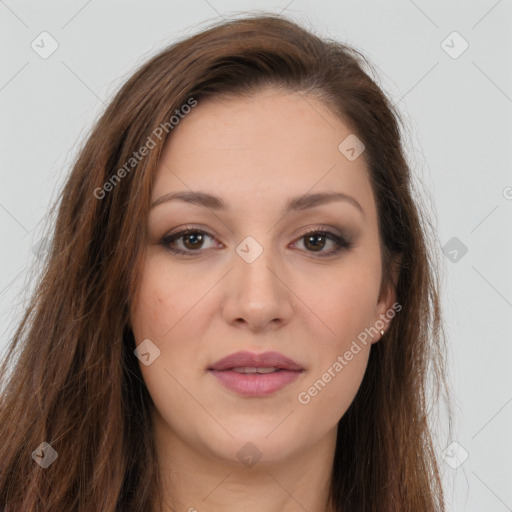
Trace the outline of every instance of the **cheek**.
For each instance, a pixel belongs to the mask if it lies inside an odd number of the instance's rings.
[[[140,368],[150,391],[158,392],[176,384],[172,376],[181,380],[188,377],[188,373],[197,365],[197,354],[199,349],[193,338],[199,340],[200,336],[191,335],[190,314],[194,314],[194,307],[204,293],[190,284],[190,280],[178,275],[162,262],[160,256],[149,254],[140,279],[139,286],[131,308],[131,324],[137,346],[148,338],[158,347],[159,354],[149,366],[140,362]],[[201,328],[197,322],[193,327]]]
[[[363,346],[357,354],[352,354],[350,362],[345,359],[342,352],[339,359],[334,359],[317,378],[312,380],[297,398],[299,402],[309,417],[321,418],[326,425],[335,425],[346,412],[352,403],[359,389],[365,374],[370,349],[369,345]]]
[[[371,346],[371,336],[367,330],[371,323],[371,309],[368,305],[368,298],[363,294],[357,297],[343,294],[333,297],[328,309],[330,316],[325,317],[335,335],[316,337],[311,360],[314,361],[310,374],[301,387],[296,398],[301,407],[305,407],[305,413],[310,417],[321,417],[326,425],[334,425],[345,413],[354,399],[365,375]]]
[[[188,288],[180,282],[179,278],[158,264],[158,258],[149,256],[141,275],[138,290],[131,307],[131,324],[137,347],[146,339],[151,340],[159,350],[159,354],[147,365],[140,359],[139,366],[143,379],[157,411],[162,415],[169,424],[173,424],[176,420],[173,415],[173,410],[185,410],[190,397],[179,383],[187,380],[189,371],[193,366],[197,350],[189,343],[184,343],[186,322],[181,321],[190,309],[189,303],[194,302],[192,297],[188,300],[186,292]]]
[[[146,338],[154,339],[158,342],[163,342],[167,334],[183,315],[181,311],[186,303],[186,288],[182,289],[179,283],[179,279],[173,279],[168,270],[159,265],[157,259],[149,255],[141,276],[138,290],[131,309],[131,319],[135,340],[139,343]]]
[[[373,265],[348,265],[317,283],[314,293],[309,293],[308,304],[311,305],[311,309],[325,324],[323,328],[325,335],[320,338],[326,344],[323,348],[332,354],[333,349],[338,353],[345,350],[346,346],[363,331],[374,324],[380,285],[380,272],[375,270],[379,268],[377,263]]]
[[[313,416],[319,415],[332,423],[337,422],[346,411],[352,402],[364,377],[371,347],[373,321],[374,322],[380,282],[379,261],[363,261],[354,259],[335,272],[335,276],[321,281],[314,294],[309,294],[311,308],[323,322],[315,328],[318,334],[315,338],[311,358],[314,362],[311,374],[299,391],[303,393],[297,397],[299,403],[308,408]]]

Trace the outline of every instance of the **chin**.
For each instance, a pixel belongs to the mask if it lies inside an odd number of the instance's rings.
[[[216,457],[240,465],[240,463],[248,467],[282,461],[297,452],[303,444],[307,444],[307,440],[301,438],[300,434],[295,435],[295,430],[290,424],[285,427],[286,420],[279,426],[279,422],[264,420],[247,420],[223,425],[234,437],[229,436],[225,431],[214,439],[210,436],[205,443]]]

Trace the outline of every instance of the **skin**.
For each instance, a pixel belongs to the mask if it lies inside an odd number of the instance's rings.
[[[350,162],[337,147],[352,131],[319,100],[268,87],[246,99],[215,98],[201,102],[177,125],[163,152],[152,192],[153,201],[170,192],[195,190],[221,196],[229,208],[223,212],[176,200],[153,207],[148,220],[149,238],[141,280],[131,308],[131,322],[137,345],[148,338],[160,349],[160,355],[149,365],[139,364],[153,403],[154,436],[163,478],[164,510],[238,511],[242,504],[245,512],[329,511],[328,491],[338,423],[356,395],[366,369],[370,348],[381,336],[376,334],[308,404],[300,404],[297,394],[308,390],[350,347],[364,329],[374,325],[395,301],[394,289],[381,289],[381,257],[375,201],[363,156]],[[268,397],[246,397],[224,388],[206,369],[218,360],[241,349],[253,352],[277,351],[301,364],[304,370],[296,381]],[[336,201],[284,215],[281,211],[289,197],[326,191],[342,192],[356,199],[364,213],[348,201]],[[323,229],[344,234],[354,245],[329,257],[320,257],[338,246],[320,236],[318,250],[304,238],[304,232]],[[190,256],[174,255],[160,239],[188,227],[204,230],[203,243],[183,237],[171,245],[188,251]],[[250,264],[240,257],[235,248],[249,235],[261,245],[263,253]],[[251,468],[243,464],[236,455],[249,441],[257,447],[262,456]]]

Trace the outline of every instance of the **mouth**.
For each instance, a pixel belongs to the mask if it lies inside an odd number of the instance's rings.
[[[264,396],[272,394],[282,389],[297,379],[304,371],[303,367],[291,359],[277,352],[267,352],[260,354],[255,354],[248,352],[237,352],[216,362],[208,370],[224,387],[238,394],[249,396]]]
[[[236,372],[240,373],[249,374],[259,373],[260,374],[265,374],[269,373],[278,372],[282,370],[281,368],[273,367],[237,367],[229,369]]]

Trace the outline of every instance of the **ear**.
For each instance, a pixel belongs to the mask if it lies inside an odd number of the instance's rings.
[[[393,258],[390,270],[391,275],[388,283],[382,286],[379,295],[378,301],[376,307],[376,312],[374,321],[374,325],[378,332],[373,338],[372,343],[379,341],[383,337],[381,334],[381,329],[386,333],[390,323],[398,311],[402,309],[401,305],[396,302],[396,289],[400,272],[400,268],[402,259],[402,255],[397,255]]]

